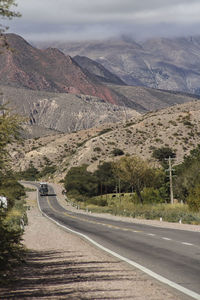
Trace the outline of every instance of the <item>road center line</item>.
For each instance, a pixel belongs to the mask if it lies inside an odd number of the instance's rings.
[[[181,241],[182,244],[190,246],[194,246],[192,243],[182,242]]]
[[[117,229],[117,230],[119,229],[124,231],[128,231],[132,232],[137,233],[143,232],[144,231],[134,230],[131,228],[122,227],[110,224],[100,222],[87,219],[72,215],[66,212],[61,212],[55,209],[50,202],[49,196],[48,198],[47,196],[47,201],[49,206],[52,210],[58,214],[67,216],[71,218],[80,220],[86,222],[100,225],[105,226],[109,228]]]
[[[150,270],[134,261],[122,256],[119,254],[107,248],[96,242],[86,235],[79,232],[73,230],[61,224],[55,220],[44,213],[41,209],[39,202],[39,192],[37,192],[37,200],[39,209],[42,214],[43,215],[50,220],[60,227],[66,230],[82,237],[100,249],[125,262],[139,269],[145,273],[163,283],[168,285],[185,294],[196,300],[200,300],[200,294],[197,294],[197,293],[171,281],[164,277]]]

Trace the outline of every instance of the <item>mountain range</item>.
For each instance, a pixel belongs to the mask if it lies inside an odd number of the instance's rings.
[[[63,54],[60,50],[53,48],[49,48],[44,50],[40,50],[32,46],[19,36],[14,34],[7,34],[6,36],[7,42],[10,46],[11,49],[7,50],[7,48],[0,56],[0,83],[4,85],[8,85],[16,87],[22,87],[37,90],[75,94],[84,94],[98,97],[112,104],[120,104],[120,102],[126,101],[125,97],[120,97],[114,92],[100,82],[95,75],[93,76],[76,63],[70,56]],[[127,101],[127,105],[131,105],[131,101]]]
[[[200,97],[180,91],[162,90],[168,78],[160,72],[163,77],[162,89],[156,89],[148,86],[149,74],[144,67],[139,80],[138,73],[141,69],[139,62],[142,56],[138,55],[138,51],[144,55],[146,48],[152,48],[157,47],[149,41],[142,45],[125,39],[116,41],[110,40],[108,44],[88,44],[87,52],[83,44],[73,48],[74,58],[57,48],[37,49],[19,36],[12,34],[5,35],[11,48],[5,50],[0,56],[0,103],[8,103],[13,111],[27,117],[23,133],[26,138],[22,145],[10,145],[10,153],[13,163],[13,168],[17,170],[26,169],[31,163],[40,170],[48,161],[52,164],[58,166],[54,177],[58,180],[62,179],[70,167],[80,165],[84,163],[88,164],[90,170],[94,170],[98,164],[104,161],[117,159],[113,153],[117,149],[126,154],[136,154],[152,161],[153,150],[160,147],[172,147],[176,153],[176,161],[180,162],[199,142],[200,130],[199,114],[200,110]],[[90,58],[83,55],[82,51],[88,54],[101,55],[102,51],[109,53],[111,62],[106,68],[105,58],[101,56]],[[160,54],[154,57],[154,64],[158,58],[165,63],[165,59],[171,50],[166,48]],[[117,72],[126,67],[130,69],[135,78],[129,86],[130,74]],[[134,69],[129,60],[130,56],[122,55],[126,51],[130,51],[134,57]],[[176,58],[180,65],[183,64],[182,54],[175,56],[172,51],[171,60]],[[179,74],[172,70],[172,76],[179,82]],[[198,47],[198,39],[190,42]],[[148,60],[150,56],[146,55],[146,67]],[[198,71],[194,79],[198,81]],[[160,52],[164,42],[161,41]],[[117,59],[121,56],[123,63]],[[197,59],[198,53],[193,53]],[[189,58],[187,67],[190,68]],[[187,92],[193,91],[186,88]],[[145,78],[146,83],[141,81]]]
[[[68,42],[49,42],[37,43],[37,46],[43,48],[50,45],[55,47],[67,54],[73,57],[80,56],[85,56],[98,62],[111,72],[119,77],[128,85],[144,86],[159,89],[178,91],[195,94],[200,94],[200,36],[189,37],[165,38],[158,38],[150,39],[144,42],[137,43],[131,38],[125,36],[120,38],[98,41]]]
[[[102,64],[87,57],[79,56],[72,57],[65,54],[56,48],[38,49],[31,45],[20,36],[13,34],[6,34],[6,38],[11,49],[5,49],[0,56],[0,82],[3,95],[0,100],[3,103],[9,102],[10,107],[16,112],[27,117],[27,128],[26,136],[40,136],[48,134],[54,134],[57,132],[68,132],[68,133],[101,125],[106,123],[125,122],[130,118],[136,117],[142,113],[163,108],[177,104],[188,102],[195,100],[200,100],[198,96],[176,92],[154,89],[143,86],[129,86],[120,78],[105,68]],[[115,42],[115,49],[113,56],[117,55],[117,50],[120,44]],[[139,51],[140,46],[132,42],[132,46]],[[125,48],[120,47],[119,53]],[[108,50],[113,48],[108,44]],[[102,45],[100,51],[106,46]],[[94,47],[94,53],[98,50]]]

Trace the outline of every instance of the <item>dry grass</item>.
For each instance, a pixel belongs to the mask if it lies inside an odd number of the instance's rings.
[[[38,168],[42,168],[45,164],[47,158],[54,164],[59,165],[59,170],[56,174],[57,181],[62,178],[70,167],[80,165],[84,163],[88,164],[90,170],[94,170],[98,164],[104,161],[119,159],[113,156],[112,151],[116,148],[123,150],[125,154],[138,155],[146,159],[156,163],[152,158],[152,153],[154,148],[165,147],[172,147],[176,152],[176,158],[175,163],[180,163],[183,159],[184,155],[189,154],[190,150],[196,147],[199,142],[200,130],[200,101],[194,101],[194,102],[178,105],[156,112],[150,112],[138,118],[130,120],[126,123],[109,124],[96,128],[85,130],[70,134],[63,134],[55,136],[50,136],[38,139],[26,140],[24,146],[11,151],[15,168],[26,168],[31,161]],[[109,131],[102,134],[100,132],[108,127]]]

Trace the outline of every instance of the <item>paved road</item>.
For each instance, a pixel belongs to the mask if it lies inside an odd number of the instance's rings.
[[[86,235],[98,243],[120,255],[129,259],[176,283],[198,294],[196,299],[200,299],[200,233],[188,231],[153,227],[145,225],[131,223],[111,220],[71,212],[66,210],[59,204],[52,188],[51,187],[48,196],[39,197],[39,201],[41,209],[46,215],[71,229]]]

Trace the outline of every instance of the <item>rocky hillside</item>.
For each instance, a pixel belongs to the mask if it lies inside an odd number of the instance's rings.
[[[94,76],[96,76],[97,80],[98,80],[103,83],[107,83],[121,85],[123,86],[126,85],[120,78],[109,71],[99,63],[84,56],[75,56],[73,59],[84,69]]]
[[[118,77],[107,70],[100,64],[86,57],[77,56],[73,59],[69,56],[54,48],[50,48],[42,50],[33,47],[22,38],[14,34],[5,35],[12,50],[5,50],[0,57],[0,84],[6,85],[11,87],[26,88],[30,90],[50,92],[55,92],[59,95],[56,99],[63,99],[56,102],[62,111],[68,109],[68,103],[66,107],[64,105],[65,97],[58,94],[65,93],[68,100],[77,102],[75,99],[85,99],[80,95],[93,96],[99,99],[100,101],[122,106],[121,110],[127,107],[136,110],[141,113],[143,113],[149,110],[160,109],[174,104],[187,102],[192,100],[191,96],[187,95],[181,95],[176,93],[147,89],[143,87],[129,87]],[[58,113],[54,114],[56,119],[52,121],[51,113],[52,109],[52,102],[47,101],[42,105],[38,105],[41,107],[45,106],[50,116],[38,113],[39,109],[35,109],[33,106],[29,109],[31,117],[32,123],[43,122],[44,127],[66,132],[66,125],[69,129],[69,124],[64,125],[61,120],[62,125],[55,125],[58,121]],[[120,54],[123,49],[129,49],[131,52],[131,47],[138,51],[141,50],[141,46],[132,42],[130,47],[124,40],[121,47],[119,42],[111,46],[112,40],[107,44],[107,48],[115,52],[111,56],[117,58],[118,48]],[[24,105],[24,99],[28,93],[24,90],[24,94],[16,91],[15,97],[18,98],[20,94],[21,102],[17,101],[17,106],[15,102],[14,97],[10,96],[10,91],[8,94],[15,106],[19,109],[20,105],[22,111],[24,106],[27,107],[27,103],[32,103],[30,93]],[[99,51],[104,49],[105,45],[98,46]],[[46,99],[56,97],[52,97],[49,93]],[[86,128],[90,127],[83,125],[80,129]],[[126,64],[130,63],[127,57]],[[45,120],[40,119],[45,116]],[[92,48],[95,52],[96,47]],[[120,61],[118,67],[121,67]]]
[[[197,100],[200,100],[200,96],[199,96],[188,94],[177,92],[168,91],[149,88],[138,86],[131,86],[113,85],[109,85],[110,88],[116,92],[123,95],[130,100],[136,105],[141,106],[137,108],[135,108],[139,111],[145,113],[143,112],[158,110],[172,106],[177,104],[181,104]]]
[[[0,84],[18,87],[22,87],[34,90],[39,90],[53,92],[59,92],[73,94],[81,94],[94,96],[113,104],[119,104],[129,106],[133,103],[127,100],[124,96],[120,96],[103,84],[94,76],[79,66],[69,55],[65,55],[57,49],[53,48],[49,48],[44,50],[40,50],[33,47],[22,38],[20,36],[13,34],[7,34],[6,38],[9,45],[10,49],[5,48],[0,57]]]
[[[179,104],[191,101],[195,99],[189,95],[174,93],[141,87],[136,87],[113,85],[109,85],[109,88],[115,90],[116,93],[122,94],[132,102],[136,110],[123,106],[112,105],[105,101],[96,97],[81,94],[57,93],[10,87],[6,86],[0,86],[0,91],[3,93],[0,97],[0,103],[4,103],[9,102],[9,106],[16,112],[21,115],[27,117],[26,137],[38,137],[51,134],[55,134],[59,132],[68,133],[100,126],[107,123],[115,123],[120,121],[125,122],[140,115],[140,112],[144,113],[151,110],[155,110],[165,108],[175,104]]]
[[[176,162],[181,162],[185,154],[195,147],[199,144],[200,130],[200,101],[194,101],[194,102],[178,105],[156,112],[150,112],[128,122],[105,125],[100,127],[82,131],[76,133],[59,135],[55,137],[50,136],[43,138],[26,140],[23,147],[16,147],[11,151],[15,168],[20,169],[27,168],[32,160],[35,166],[40,169],[49,161],[57,166],[56,179],[60,180],[71,166],[76,166],[85,163],[89,164],[89,169],[94,170],[99,163],[108,160],[113,160],[119,158],[117,149],[121,150],[125,154],[135,154],[152,161],[152,153],[155,148],[166,147],[170,147],[176,151]]]
[[[47,45],[52,45],[60,49],[65,53],[74,56],[79,55],[88,57],[100,63],[107,69],[121,78],[127,85],[136,85],[168,90],[179,91],[196,94],[200,94],[199,81],[200,83],[200,39],[199,35],[194,37],[182,38],[155,38],[139,44],[134,41],[130,38],[112,39],[104,41],[70,42],[54,42],[38,43],[38,46],[43,47],[47,47]]]
[[[0,97],[0,103],[4,103],[8,102],[13,111],[27,118],[26,137],[39,137],[44,135],[55,134],[59,132],[63,132],[67,133],[100,126],[103,124],[112,122],[113,123],[121,121],[125,123],[128,119],[137,117],[141,114],[134,110],[116,105],[112,105],[105,101],[96,97],[79,94],[54,93],[17,88],[5,86],[0,86],[0,91],[3,93]]]

